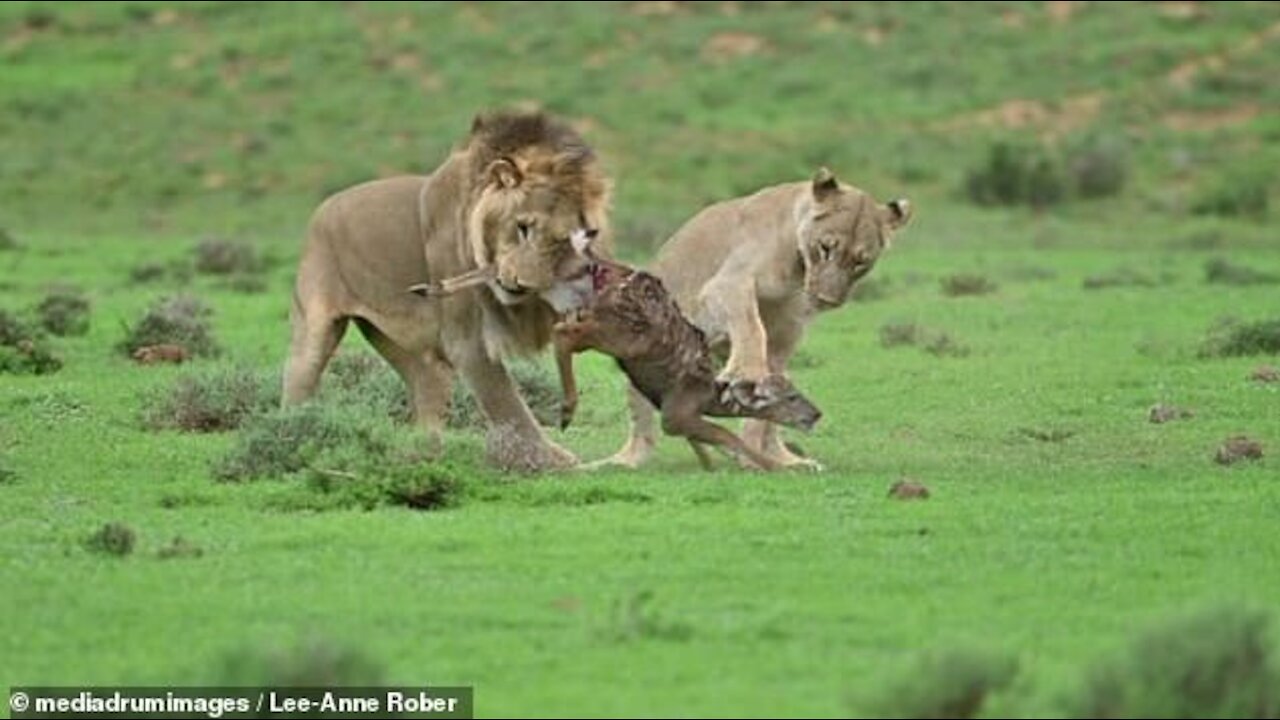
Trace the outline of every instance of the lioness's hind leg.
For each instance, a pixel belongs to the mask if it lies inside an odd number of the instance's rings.
[[[348,321],[346,317],[307,317],[296,300],[291,313],[292,333],[290,349],[284,372],[282,402],[286,406],[297,404],[306,400],[314,394],[324,369],[345,333]]]
[[[368,342],[391,364],[408,388],[415,422],[426,432],[434,452],[443,451],[443,433],[452,387],[452,373],[444,362],[429,355],[412,353],[398,345],[388,336],[367,320],[357,319],[357,325]]]

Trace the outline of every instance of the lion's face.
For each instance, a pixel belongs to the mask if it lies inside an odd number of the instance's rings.
[[[478,263],[495,265],[497,278],[490,286],[500,301],[510,305],[522,303],[586,273],[589,262],[573,248],[570,238],[577,233],[598,234],[606,222],[606,200],[603,182],[598,189],[591,186],[592,179],[581,171],[565,172],[557,169],[554,162],[527,162],[522,169],[518,160],[505,159],[494,162],[489,171],[489,180],[472,214]]]
[[[909,220],[911,211],[908,201],[900,199],[881,205],[860,190],[839,184],[835,177],[824,168],[815,175],[812,184],[812,202],[807,215],[800,223],[798,243],[805,270],[804,288],[813,305],[820,310],[838,307],[845,302],[854,283],[871,271],[883,251],[888,247],[892,234]]]

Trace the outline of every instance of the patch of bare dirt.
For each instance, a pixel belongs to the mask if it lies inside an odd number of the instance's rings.
[[[1245,103],[1230,108],[1201,111],[1176,111],[1165,114],[1161,120],[1168,129],[1181,132],[1190,131],[1207,131],[1236,126],[1249,122],[1261,114],[1261,107],[1255,103]]]
[[[683,12],[682,3],[671,0],[647,0],[645,1],[633,2],[630,7],[630,12],[636,16],[651,17],[656,16],[661,17],[675,15]]]
[[[1100,91],[1073,96],[1051,105],[1037,100],[1021,99],[1011,99],[989,108],[961,115],[942,122],[935,128],[944,131],[968,130],[977,127],[1013,130],[1032,129],[1057,137],[1085,127],[1092,123],[1099,114],[1106,100],[1106,93]]]
[[[1045,3],[1045,10],[1051,21],[1057,24],[1064,24],[1069,21],[1081,7],[1083,3],[1073,0],[1053,0]]]
[[[727,31],[714,34],[702,45],[701,55],[704,60],[715,63],[722,63],[759,54],[768,49],[768,43],[764,38],[750,33],[731,31]]]
[[[1166,83],[1178,89],[1188,89],[1196,78],[1203,72],[1222,70],[1234,56],[1247,55],[1259,51],[1269,42],[1280,39],[1280,22],[1276,22],[1261,31],[1248,35],[1235,45],[1225,51],[1199,56],[1192,56],[1180,63],[1166,74]]]

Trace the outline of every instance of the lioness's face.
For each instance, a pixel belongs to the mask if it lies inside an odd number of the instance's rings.
[[[491,286],[498,299],[507,304],[524,302],[586,272],[590,262],[575,250],[570,239],[576,234],[585,233],[595,236],[605,222],[604,199],[596,198],[577,187],[567,187],[553,175],[540,176],[529,170],[504,175],[510,168],[495,169],[495,179],[475,208],[481,219],[484,258],[477,258],[482,263],[496,265],[497,277]]]
[[[814,306],[820,310],[838,307],[846,301],[854,283],[870,272],[890,241],[893,232],[910,219],[910,206],[906,200],[894,200],[884,205],[877,204],[870,196],[855,188],[840,185],[834,176],[824,168],[817,173],[812,182],[813,197],[810,212],[801,223],[798,242],[805,270],[804,288]]]

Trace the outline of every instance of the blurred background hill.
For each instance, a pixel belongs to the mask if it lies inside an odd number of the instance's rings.
[[[879,197],[910,196],[921,210],[916,243],[981,243],[993,228],[1027,228],[1038,242],[1178,242],[1266,244],[1266,218],[1276,210],[1280,141],[1280,3],[1246,2],[592,3],[10,3],[0,4],[0,225],[19,236],[94,235],[180,237],[217,233],[297,243],[311,208],[328,192],[366,179],[431,169],[465,133],[476,111],[507,106],[541,107],[570,118],[599,150],[617,180],[616,221],[622,242],[641,254],[706,203],[809,175],[821,164]]]

